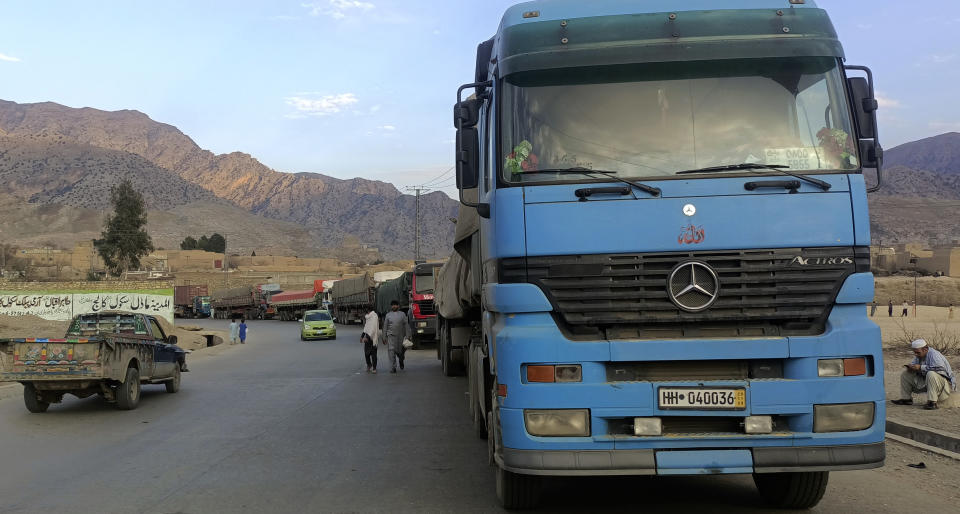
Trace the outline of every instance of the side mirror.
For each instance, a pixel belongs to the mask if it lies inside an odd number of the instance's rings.
[[[857,125],[856,129],[860,156],[860,164],[862,168],[875,168],[877,175],[877,183],[873,186],[867,188],[868,193],[874,192],[880,189],[882,181],[883,150],[879,142],[876,112],[879,106],[875,93],[872,71],[868,67],[848,65],[845,70],[853,70],[863,72],[867,77],[847,77],[847,83],[852,107]]]
[[[457,131],[456,138],[456,184],[458,189],[472,189],[478,187],[479,177],[479,156],[480,148],[478,131],[474,128],[465,128]]]
[[[171,345],[175,345],[178,343],[178,339],[176,335],[171,335],[167,337],[167,343]]]
[[[478,122],[480,109],[487,96],[483,94],[473,95],[466,100],[462,99],[463,92],[468,89],[473,89],[480,91],[493,85],[492,80],[461,85],[457,91],[457,102],[454,109],[454,123],[457,131],[456,136],[455,155],[456,181],[461,203],[474,208],[477,204],[468,202],[464,200],[464,190],[477,188],[479,181],[479,161],[480,151],[479,134],[475,127]]]
[[[475,127],[479,119],[479,113],[482,102],[479,98],[472,97],[454,105],[454,128],[470,128]]]
[[[876,136],[876,112],[878,108],[878,102],[873,96],[870,86],[866,78],[860,77],[852,77],[847,79],[852,98],[852,104],[858,127],[858,134],[861,139],[874,139]]]

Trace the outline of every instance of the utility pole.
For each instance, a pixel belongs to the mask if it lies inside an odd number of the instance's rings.
[[[431,189],[424,186],[408,186],[405,190],[415,192],[416,200],[415,231],[415,260],[417,261],[421,260],[420,243],[420,198],[421,192],[429,192]]]

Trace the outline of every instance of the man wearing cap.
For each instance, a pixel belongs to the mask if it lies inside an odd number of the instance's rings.
[[[932,410],[938,408],[938,403],[947,399],[951,393],[957,389],[956,381],[948,361],[940,352],[927,346],[926,340],[918,339],[911,343],[911,345],[915,358],[901,374],[901,399],[891,401],[898,405],[912,405],[912,394],[926,392],[929,400],[923,409]]]

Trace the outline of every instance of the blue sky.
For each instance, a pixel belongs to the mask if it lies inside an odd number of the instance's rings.
[[[177,126],[201,146],[217,153],[245,151],[278,171],[312,171],[347,179],[356,176],[389,181],[400,187],[432,182],[451,192],[452,139],[451,110],[456,87],[472,78],[476,45],[493,34],[506,7],[516,2],[504,0],[369,0],[97,2],[19,2],[0,0],[0,99],[22,102],[52,101],[75,107],[141,110],[154,119]],[[960,14],[945,0],[919,2],[822,0],[817,3],[829,12],[845,46],[849,63],[870,65],[875,71],[881,103],[881,137],[885,147],[949,131],[960,131],[960,103],[953,92],[960,79]]]

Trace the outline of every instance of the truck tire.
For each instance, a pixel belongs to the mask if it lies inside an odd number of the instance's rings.
[[[753,478],[761,496],[769,506],[784,509],[808,509],[817,505],[824,495],[828,481],[829,472],[799,472],[754,474]]]
[[[41,413],[46,412],[49,407],[50,403],[40,399],[38,392],[32,383],[26,383],[23,392],[25,406],[30,413]]]
[[[496,471],[496,490],[498,499],[502,507],[509,510],[523,510],[535,508],[539,503],[541,488],[541,482],[540,477],[532,475],[526,475],[514,473],[497,466]]]
[[[117,386],[117,390],[116,395],[118,408],[122,410],[132,410],[137,407],[140,399],[141,388],[139,371],[134,366],[127,369],[125,381]]]
[[[167,393],[173,394],[178,392],[180,388],[181,380],[181,372],[179,363],[176,363],[175,368],[174,374],[171,380],[164,383]]]

